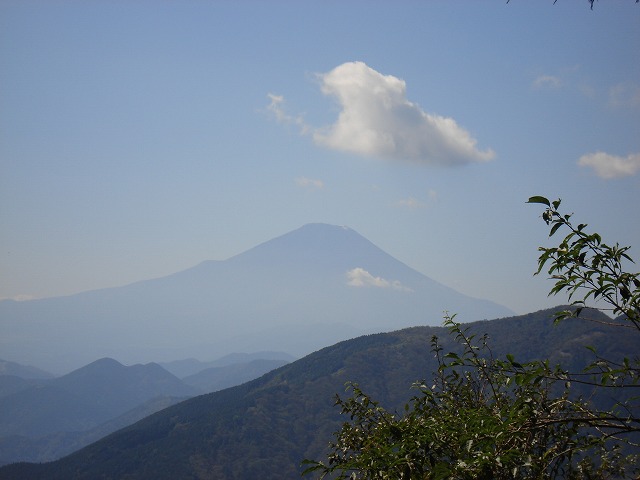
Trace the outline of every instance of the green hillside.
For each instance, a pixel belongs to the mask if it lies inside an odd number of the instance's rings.
[[[95,479],[178,479],[267,479],[300,478],[300,460],[320,457],[341,420],[334,405],[335,394],[343,392],[345,382],[354,381],[386,407],[399,408],[411,395],[410,385],[413,381],[430,377],[435,364],[429,344],[433,335],[438,335],[445,350],[452,350],[456,347],[444,328],[436,327],[415,327],[394,332],[364,336],[325,348],[243,385],[184,401],[144,419],[58,461],[46,464],[13,464],[0,469],[0,479]],[[512,353],[521,361],[544,358],[575,368],[588,362],[593,354],[583,346],[589,345],[611,358],[636,355],[638,342],[638,333],[581,320],[567,320],[557,326],[553,326],[553,309],[527,315],[469,324],[474,332],[488,334],[494,355]],[[603,314],[592,312],[592,317]]]

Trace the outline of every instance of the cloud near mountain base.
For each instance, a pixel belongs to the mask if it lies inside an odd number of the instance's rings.
[[[365,287],[388,288],[396,290],[411,292],[413,290],[403,285],[398,280],[390,281],[378,276],[379,277],[374,276],[364,269],[360,267],[353,268],[346,273],[347,279],[347,285],[354,287]]]

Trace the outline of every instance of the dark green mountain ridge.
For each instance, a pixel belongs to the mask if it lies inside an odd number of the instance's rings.
[[[0,469],[0,479],[91,479],[95,478],[162,479],[268,479],[299,478],[302,458],[320,456],[334,431],[339,428],[340,418],[333,404],[334,393],[343,392],[345,382],[354,381],[388,408],[399,408],[412,394],[409,386],[416,380],[429,379],[435,366],[430,346],[431,335],[438,335],[445,350],[455,350],[456,346],[443,327],[415,327],[388,333],[367,335],[327,347],[243,385],[184,401],[148,417],[58,461],[47,464],[13,464]],[[552,364],[561,361],[565,367],[579,368],[590,361],[592,354],[584,345],[594,346],[603,356],[613,359],[637,355],[638,333],[583,320],[568,320],[557,326],[552,325],[555,308],[526,315],[468,324],[471,331],[480,334],[488,333],[494,355],[514,354],[519,361],[549,358]],[[597,311],[589,311],[590,316],[603,321],[607,318]]]

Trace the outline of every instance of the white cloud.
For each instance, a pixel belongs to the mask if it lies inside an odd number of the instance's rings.
[[[532,87],[539,90],[562,90],[576,92],[590,99],[603,99],[603,90],[599,91],[579,75],[580,67],[578,66],[562,68],[558,75],[541,74],[533,80]],[[616,108],[636,108],[640,107],[640,84],[630,81],[619,83],[610,87],[604,94],[604,98],[607,102],[608,106]]]
[[[605,179],[610,179],[633,175],[640,171],[640,153],[636,154],[631,154],[626,157],[622,157],[609,154],[602,152],[598,152],[584,155],[577,161],[578,165],[582,167],[589,167],[593,168],[598,176]]]
[[[421,208],[423,208],[427,206],[427,204],[418,200],[414,197],[410,197],[406,199],[399,200],[395,205],[399,207],[404,207],[412,209]]]
[[[415,209],[428,207],[433,203],[437,202],[438,196],[438,192],[432,189],[429,189],[426,194],[427,198],[423,201],[413,197],[402,199],[396,202],[395,206],[404,208]]]
[[[581,78],[579,65],[574,65],[561,68],[558,74],[541,74],[532,81],[532,87],[537,90],[558,90],[563,89],[570,92],[576,92],[588,98],[592,99],[596,97],[596,91],[594,87],[588,84],[584,78]]]
[[[317,179],[312,179],[305,177],[299,177],[294,180],[297,186],[304,188],[313,189],[322,189],[324,186],[324,181]]]
[[[610,88],[609,93],[609,104],[614,107],[629,107],[633,108],[640,107],[640,85],[629,83],[620,83]]]
[[[481,151],[476,148],[477,141],[453,119],[424,112],[420,107],[406,99],[406,85],[404,81],[391,75],[383,75],[361,62],[347,62],[320,76],[322,93],[337,99],[341,109],[337,121],[326,128],[315,130],[313,137],[317,144],[330,148],[367,156],[411,160],[426,164],[454,165],[491,160],[495,155],[492,150]]]
[[[0,298],[0,301],[9,300],[13,300],[19,302],[32,300],[37,298],[36,296],[28,294],[19,294],[12,297],[4,297]]]
[[[533,82],[533,86],[536,88],[557,88],[561,87],[563,83],[560,77],[556,76],[548,75],[539,75]]]
[[[477,148],[477,141],[453,119],[425,112],[417,105],[406,100],[406,85],[404,81],[391,75],[383,75],[361,62],[347,62],[327,73],[318,75],[322,93],[335,98],[341,109],[336,122],[323,128],[313,128],[305,123],[302,117],[287,114],[283,108],[284,97],[269,93],[270,103],[267,108],[279,122],[298,125],[302,134],[312,134],[315,143],[327,148],[354,153],[359,155],[413,161],[424,164],[458,165],[491,160],[496,154],[490,149],[482,151]]]
[[[360,267],[356,267],[346,273],[347,277],[347,285],[354,287],[366,287],[387,288],[391,288],[395,290],[406,291],[413,291],[409,288],[404,286],[398,280],[390,281],[380,277],[375,277],[366,270]]]
[[[297,125],[300,129],[302,134],[308,133],[309,128],[306,124],[303,117],[300,115],[294,116],[287,114],[284,108],[284,97],[281,95],[276,95],[272,93],[268,93],[267,95],[270,100],[267,110],[272,113],[275,118],[279,123]]]

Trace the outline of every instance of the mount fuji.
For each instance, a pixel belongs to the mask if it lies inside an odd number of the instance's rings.
[[[440,325],[443,311],[456,312],[465,322],[513,315],[509,309],[488,300],[471,298],[435,281],[392,257],[350,228],[323,224],[309,224],[223,261],[206,261],[194,267],[165,277],[137,282],[126,286],[89,291],[68,296],[18,302],[11,300],[0,301],[0,357],[40,366],[50,371],[65,372],[101,357],[113,357],[124,363],[166,361],[189,357],[212,358],[239,351],[274,350],[301,356],[338,341],[361,335],[421,325]]]

